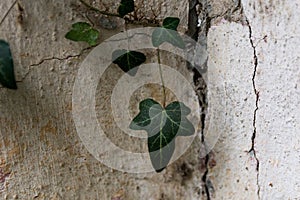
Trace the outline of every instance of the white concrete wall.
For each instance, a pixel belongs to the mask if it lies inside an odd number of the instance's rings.
[[[209,74],[208,94],[210,125],[207,131],[208,139],[214,141],[209,135],[221,135],[214,149],[215,158],[217,166],[209,171],[209,177],[214,188],[211,199],[300,199],[300,183],[299,179],[300,169],[299,144],[300,122],[300,91],[299,87],[300,81],[300,37],[299,33],[300,1],[251,1],[243,0],[242,5],[246,19],[241,25],[234,22],[220,21],[214,23],[209,32],[208,39],[209,62],[208,66]]]

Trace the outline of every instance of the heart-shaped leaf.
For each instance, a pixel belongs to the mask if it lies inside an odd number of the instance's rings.
[[[178,19],[180,18],[166,17],[163,22],[163,26],[155,29],[152,34],[152,42],[153,46],[157,47],[162,44],[162,43],[167,42],[182,49],[186,48],[185,47],[185,44],[181,37],[177,31],[177,28],[180,20]]]
[[[133,120],[130,125],[130,128],[134,130],[143,130],[147,131],[148,135],[148,150],[150,154],[150,158],[153,166],[156,172],[161,172],[168,164],[174,152],[175,146],[175,136],[190,136],[194,134],[195,130],[193,124],[185,117],[190,113],[190,109],[182,103],[177,101],[173,102],[164,108],[157,102],[151,99],[146,99],[141,102],[139,106],[140,112]]]
[[[123,17],[127,14],[134,11],[134,0],[121,0],[120,7],[119,5],[118,12],[121,17]]]
[[[124,49],[119,49],[121,50],[115,50],[112,55],[112,61],[113,63],[118,65],[123,71],[133,76],[136,74],[137,69],[135,70],[131,70],[133,69],[146,61],[146,57],[143,53],[135,51],[128,51]]]
[[[86,42],[90,45],[93,46],[97,44],[97,40],[99,36],[99,32],[95,29],[93,29],[91,25],[89,23],[83,22],[77,22],[72,25],[72,29],[65,35],[65,39],[66,38],[73,41],[82,41]]]
[[[17,89],[17,87],[14,72],[14,66],[12,57],[9,45],[8,43],[2,40],[0,40],[0,83],[5,87],[11,89]]]

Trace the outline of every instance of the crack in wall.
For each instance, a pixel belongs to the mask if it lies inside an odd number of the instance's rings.
[[[82,55],[80,54],[76,55],[69,55],[63,58],[55,57],[46,58],[40,59],[42,60],[37,63],[33,64],[32,64],[28,67],[35,67],[40,65],[47,61],[51,61],[56,60],[63,61],[67,60],[71,58],[76,58]]]
[[[192,38],[199,43],[207,49],[207,36],[213,20],[220,18],[224,18],[230,21],[235,21],[239,22],[243,18],[236,17],[232,17],[236,13],[241,16],[242,10],[241,3],[240,1],[230,7],[223,13],[218,13],[217,15],[211,16],[212,9],[211,5],[212,1],[210,0],[190,0],[190,6],[191,4],[189,15],[189,33]],[[201,140],[202,144],[205,148],[205,154],[204,161],[205,171],[202,177],[202,182],[204,186],[207,200],[210,200],[212,197],[214,192],[214,188],[213,184],[209,178],[211,157],[209,152],[207,152],[206,148],[205,133],[204,135],[205,127],[205,122],[207,110],[207,86],[205,82],[201,73],[207,73],[207,59],[203,66],[194,66],[193,70],[194,74],[194,84],[199,87],[197,93],[199,101],[200,107],[202,108],[201,113],[201,121],[202,125],[201,136]],[[199,19],[201,21],[200,26],[198,23]],[[198,10],[196,9],[198,5]]]
[[[89,47],[82,49],[79,54],[71,55],[69,55],[63,58],[55,57],[55,56],[48,58],[44,58],[40,61],[38,63],[32,64],[28,67],[40,66],[38,65],[40,65],[46,61],[57,60],[62,61],[67,60],[71,58],[76,58],[81,56],[84,52],[93,48],[95,47],[93,46],[89,46]],[[95,46],[97,46],[96,44]]]
[[[63,58],[56,57],[54,56],[49,58],[45,58],[41,59],[38,63],[36,63],[29,65],[29,69],[28,70],[25,74],[21,79],[22,80],[16,80],[16,83],[22,83],[27,77],[30,74],[32,67],[35,67],[40,65],[47,61],[57,60],[62,61],[69,60],[67,59],[77,58],[81,56],[82,56],[83,53],[88,50],[92,49],[95,46],[91,46],[86,48],[85,48],[81,50],[79,54],[71,55],[69,55]],[[0,86],[0,89],[4,89],[5,87]]]
[[[259,171],[259,161],[256,155],[255,147],[256,129],[256,120],[258,108],[259,94],[258,90],[257,90],[255,81],[258,64],[258,58],[256,52],[256,48],[253,41],[252,36],[252,29],[249,22],[244,13],[242,4],[241,0],[235,1],[231,8],[230,6],[225,13],[220,13],[214,16],[210,16],[209,5],[210,7],[210,0],[190,0],[190,6],[191,4],[189,15],[189,33],[192,38],[196,41],[202,43],[207,49],[207,38],[208,32],[211,26],[212,20],[220,18],[224,18],[229,21],[232,21],[243,24],[247,23],[249,30],[249,37],[251,45],[253,49],[254,61],[254,70],[252,78],[252,83],[256,98],[253,123],[252,145],[248,153],[252,152],[256,160],[257,182],[257,191],[258,199],[260,199]],[[203,86],[206,88],[201,90],[197,94],[199,99],[199,103],[202,109],[202,113],[201,117],[202,127],[201,135],[202,143],[205,147],[205,135],[204,137],[205,120],[207,108],[207,96],[206,85],[205,81]],[[213,186],[208,176],[209,172],[209,168],[210,156],[208,152],[204,152],[206,153],[205,161],[205,171],[202,177],[202,183],[204,184],[206,196],[208,200],[210,200],[213,192]],[[193,69],[194,75],[194,82],[197,86],[197,80],[203,80],[202,75],[195,68]],[[197,27],[199,18],[202,22],[200,26]],[[205,71],[206,73],[207,67],[207,61],[204,65]],[[200,8],[198,12],[196,8],[198,5]]]
[[[211,19],[208,17],[207,2],[206,0],[201,3],[197,0],[189,0],[189,14],[188,25],[188,34],[191,38],[197,42],[201,43],[207,49],[207,34],[210,27],[210,23]],[[196,87],[196,93],[198,97],[199,103],[201,110],[201,143],[205,148],[205,138],[204,134],[206,113],[207,111],[207,86],[201,73],[205,73],[207,70],[207,62],[205,62],[203,66],[192,66],[196,63],[188,64],[190,69],[192,69],[194,76],[193,75],[194,84]],[[208,152],[205,152],[204,163],[204,172],[201,179],[205,192],[207,200],[211,200],[210,188],[212,188],[212,182],[208,179],[209,167],[209,163],[210,157]],[[200,16],[201,13],[201,25],[198,24]],[[195,50],[193,53],[196,54]]]
[[[16,4],[17,2],[17,0],[15,0],[11,6],[9,8],[5,14],[0,22],[0,27],[4,21],[7,17],[8,15]]]
[[[259,174],[259,165],[260,163],[258,158],[256,154],[255,145],[255,141],[257,133],[256,122],[257,116],[257,112],[259,108],[258,104],[259,100],[259,92],[257,89],[255,80],[256,80],[257,71],[258,65],[258,59],[256,51],[256,47],[252,38],[252,28],[248,19],[246,17],[246,23],[248,27],[249,31],[249,38],[251,46],[253,50],[254,67],[252,79],[252,83],[254,92],[256,96],[255,107],[254,113],[253,116],[253,133],[251,139],[252,142],[250,150],[247,152],[252,153],[253,153],[254,156],[257,164],[256,163],[257,179],[257,191],[258,199],[260,199],[260,193]]]
[[[32,69],[32,67],[35,67],[40,65],[47,61],[51,61],[55,60],[64,61],[69,59],[81,57],[84,52],[93,48],[93,46],[90,47],[88,47],[81,50],[79,54],[73,55],[69,55],[63,58],[55,57],[46,58],[40,59],[42,60],[37,63],[36,63],[29,65],[29,69],[26,73],[21,79],[22,80],[18,80],[15,82],[19,83],[23,82],[29,74],[30,73],[30,69]]]
[[[80,53],[75,55],[69,55],[63,58],[55,57],[46,58],[40,59],[42,60],[37,63],[36,63],[29,65],[29,69],[21,79],[22,80],[16,80],[16,83],[22,83],[27,77],[30,74],[32,67],[35,67],[40,65],[47,61],[57,60],[62,61],[69,60],[67,59],[77,58],[81,56],[82,56],[83,53],[88,50],[92,49],[94,47],[88,47],[83,49],[82,49]],[[4,87],[0,86],[0,89],[4,89]]]

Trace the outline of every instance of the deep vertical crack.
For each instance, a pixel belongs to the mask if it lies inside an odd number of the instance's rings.
[[[188,35],[197,42],[201,43],[202,46],[207,47],[207,37],[208,31],[210,27],[210,22],[211,20],[208,15],[207,4],[207,0],[201,0],[201,3],[197,0],[189,0],[189,14],[188,31]],[[207,71],[207,62],[205,62],[204,66],[188,66],[192,70],[194,74],[193,80],[196,87],[196,93],[198,97],[199,103],[201,110],[201,142],[205,148],[205,138],[204,134],[206,113],[207,111],[207,86],[201,73]],[[211,199],[210,190],[211,192],[212,185],[208,178],[209,170],[208,164],[210,159],[208,152],[205,152],[204,164],[205,166],[204,173],[202,177],[202,183],[204,187],[205,193],[207,200]],[[198,24],[200,19],[202,24]],[[190,64],[194,65],[195,63]]]
[[[257,90],[256,83],[256,79],[258,63],[258,59],[256,51],[256,47],[252,38],[252,28],[248,19],[246,17],[246,22],[249,29],[249,37],[250,43],[252,47],[253,51],[254,67],[252,79],[253,89],[256,96],[255,107],[254,113],[253,116],[253,133],[251,139],[252,143],[249,153],[253,153],[254,156],[256,160],[257,182],[257,187],[258,187],[257,191],[258,199],[260,199],[260,194],[259,175],[259,160],[256,154],[255,145],[255,141],[257,133],[256,122],[257,116],[257,112],[259,108],[259,104],[258,106],[259,100],[259,91]]]
[[[258,199],[260,199],[259,171],[259,161],[256,154],[255,147],[255,142],[257,131],[256,124],[257,114],[259,106],[259,93],[256,86],[256,79],[258,64],[258,59],[256,49],[256,47],[252,38],[252,29],[248,20],[243,11],[241,0],[237,1],[232,9],[230,9],[225,13],[219,16],[211,17],[208,10],[209,0],[190,0],[189,23],[189,36],[202,45],[207,46],[207,38],[208,32],[211,26],[211,22],[213,18],[217,18],[224,17],[230,21],[235,21],[244,24],[245,21],[249,29],[249,37],[250,43],[253,49],[254,68],[253,73],[252,79],[253,89],[256,96],[255,109],[253,115],[253,133],[251,138],[252,144],[249,153],[253,153],[256,161],[257,181],[257,191]],[[202,143],[205,147],[205,137],[204,135],[205,121],[207,109],[207,97],[206,84],[201,74],[203,68],[205,73],[207,69],[207,62],[202,66],[194,66],[193,70],[194,74],[194,83],[197,88],[197,93],[202,112],[201,117],[202,126],[201,135]],[[205,192],[208,200],[210,200],[213,187],[210,180],[208,176],[209,172],[209,166],[210,156],[206,151],[205,164],[205,171],[202,177],[202,181],[205,188]],[[200,19],[201,23],[199,27],[198,23],[198,19]],[[200,73],[196,68],[201,69]],[[197,10],[196,6],[199,6],[198,11]]]

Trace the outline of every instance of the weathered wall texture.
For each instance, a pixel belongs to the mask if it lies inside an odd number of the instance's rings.
[[[260,197],[263,199],[300,199],[300,184],[298,176],[300,173],[300,159],[299,155],[300,151],[299,135],[300,131],[300,92],[299,88],[300,80],[300,27],[298,26],[300,18],[300,5],[298,1],[259,1],[251,2],[243,1],[245,12],[249,19],[249,22],[252,28],[252,38],[255,46],[258,63],[256,71],[255,84],[258,94],[258,107],[256,121],[256,129],[255,148],[257,153],[257,157],[260,162],[258,178],[258,185],[260,189]]]
[[[41,1],[33,3],[32,1],[19,1],[15,4],[9,0],[1,1],[0,13],[0,19],[5,18],[0,26],[0,38],[4,39],[10,43],[15,62],[16,77],[18,81],[18,90],[14,92],[0,87],[0,128],[1,138],[0,147],[1,151],[0,162],[0,199],[154,199],[199,199],[202,195],[203,189],[201,183],[202,174],[199,153],[201,145],[196,141],[186,154],[161,174],[152,173],[144,174],[128,174],[111,169],[103,165],[90,154],[82,143],[77,134],[72,117],[72,94],[73,86],[80,64],[90,51],[84,43],[77,43],[66,40],[64,36],[74,22],[87,20],[84,16],[86,12],[91,20],[97,19],[96,15],[87,11],[78,1]],[[152,1],[154,11],[160,21],[165,16],[180,16],[183,24],[180,29],[186,29],[188,1],[171,1],[163,2],[156,4]],[[103,29],[104,21],[93,21],[97,27],[101,28],[101,41],[119,32],[124,28],[121,20],[115,21],[116,27],[112,30]],[[100,8],[107,7],[115,11],[108,2],[110,1],[94,4]],[[120,69],[114,68],[107,74],[112,73],[114,78],[120,73]],[[192,78],[188,70],[183,67],[182,71],[192,83]],[[146,15],[150,11],[149,6],[145,15],[148,20],[155,19],[153,15]],[[101,88],[102,95],[112,91],[102,91],[106,88],[111,89],[109,84]],[[123,145],[131,146],[130,141],[124,140]],[[108,78],[105,82],[106,84],[114,82]],[[196,97],[194,91],[188,91],[192,96]],[[10,12],[5,16],[12,4],[13,6]],[[168,7],[177,7],[178,9],[165,9]],[[143,4],[144,10],[147,8],[147,4]]]
[[[283,1],[211,0],[190,0],[190,8],[187,1],[147,1],[142,4],[137,1],[138,17],[145,23],[157,22],[166,16],[177,16],[181,18],[180,30],[185,31],[188,26],[188,11],[195,10],[189,25],[189,32],[208,52],[208,59],[200,68],[207,68],[207,73],[202,80],[207,80],[207,93],[200,91],[200,101],[207,100],[208,106],[202,105],[205,116],[204,138],[207,150],[213,150],[205,159],[201,158],[205,152],[198,137],[184,156],[171,165],[162,174],[129,174],[110,169],[102,164],[89,153],[77,135],[72,117],[72,90],[79,66],[91,49],[82,43],[71,42],[63,38],[73,22],[85,20],[85,13],[101,31],[101,41],[119,32],[124,29],[123,21],[111,19],[116,28],[108,27],[107,22],[94,13],[87,11],[77,0],[57,1],[53,0],[36,2],[21,0],[16,3],[11,0],[2,0],[0,4],[0,28],[0,38],[9,42],[14,56],[16,76],[19,89],[15,91],[0,88],[0,199],[154,199],[275,199],[300,199],[300,181],[296,178],[300,171],[299,113],[300,95],[299,89],[300,79],[300,37],[299,32],[300,4],[294,0]],[[112,13],[117,8],[116,4],[108,1],[95,1],[94,5],[101,9],[108,8]],[[193,81],[191,73],[186,69],[180,69],[187,79]],[[106,75],[121,73],[112,69]],[[143,90],[153,92],[153,87]],[[206,59],[196,54],[195,58]],[[180,66],[183,61],[176,60]],[[194,91],[189,94],[195,98]],[[198,22],[200,27],[196,28]]]
[[[208,69],[208,115],[207,142],[216,141],[210,135],[220,135],[218,142],[214,147],[214,158],[217,162],[216,168],[209,170],[208,177],[214,187],[214,191],[211,195],[212,199],[300,199],[300,182],[298,178],[300,161],[299,156],[299,126],[300,122],[299,107],[300,94],[299,90],[300,72],[299,25],[299,1],[252,1],[242,0],[239,23],[220,20],[213,22],[208,34],[208,52],[209,56]]]
[[[211,27],[208,39],[208,50],[209,54],[208,71],[208,112],[206,137],[207,143],[214,147],[214,158],[217,163],[216,167],[210,171],[208,176],[211,181],[215,191],[210,195],[216,199],[230,199],[235,198],[248,199],[256,199],[256,161],[252,154],[248,153],[251,147],[251,140],[253,129],[253,113],[255,109],[255,97],[252,86],[253,66],[253,51],[250,45],[249,49],[249,38],[248,27],[235,23],[226,22]],[[212,145],[218,140],[215,146]]]

